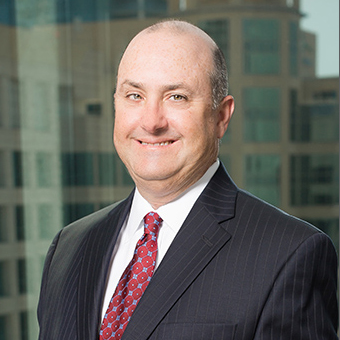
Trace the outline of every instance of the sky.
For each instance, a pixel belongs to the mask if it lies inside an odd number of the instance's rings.
[[[301,21],[301,25],[302,29],[316,34],[317,38],[317,58],[316,75],[319,77],[339,76],[339,0],[300,0],[300,11],[306,15]]]

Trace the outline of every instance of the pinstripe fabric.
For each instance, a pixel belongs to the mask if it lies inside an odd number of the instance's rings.
[[[329,238],[311,225],[290,216],[237,188],[229,178],[221,166],[194,206],[153,277],[125,331],[123,339],[132,340],[172,340],[266,339],[336,339],[337,317],[336,286],[337,268],[336,254]],[[122,222],[129,208],[130,199],[108,211],[100,212],[67,228],[56,240],[47,257],[39,309],[41,340],[98,340],[99,317],[108,260]],[[98,243],[103,238],[108,239],[106,246],[99,249]],[[50,306],[56,302],[56,309],[52,311]],[[58,319],[59,323],[52,322],[51,318]]]
[[[100,312],[106,280],[106,270],[108,266],[113,248],[121,226],[130,207],[133,192],[125,203],[119,205],[115,204],[80,220],[63,229],[55,238],[48,252],[44,268],[38,311],[38,318],[40,326],[39,339],[47,340],[80,339],[98,339],[98,329],[100,322]]]

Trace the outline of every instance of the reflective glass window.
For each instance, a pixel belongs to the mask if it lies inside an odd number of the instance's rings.
[[[245,183],[248,190],[255,195],[274,205],[279,206],[281,201],[280,179],[281,175],[281,161],[279,155],[270,155],[266,154],[262,155],[247,155],[245,158]]]
[[[200,27],[211,36],[221,49],[227,61],[229,60],[229,46],[230,42],[229,33],[229,20],[225,19],[219,19],[215,20],[210,20],[200,21],[199,24]],[[230,64],[228,66],[231,68]]]
[[[65,204],[64,207],[64,225],[68,225],[70,223],[87,215],[93,212],[94,212],[94,204],[90,203],[72,203],[70,204]]]
[[[309,104],[301,105],[291,112],[291,127],[293,140],[299,142],[333,142],[339,140],[339,105],[336,103],[316,103],[314,104]]]
[[[50,154],[46,152],[38,152],[36,155],[36,178],[37,186],[43,188],[50,187],[52,184],[52,163],[51,154]]]
[[[62,156],[63,178],[63,182],[64,186],[84,186],[93,185],[93,155],[90,153],[80,153],[64,153]]]
[[[117,185],[117,155],[113,153],[101,153],[98,155],[99,159],[99,181],[100,185],[104,186],[109,185]]]
[[[280,28],[279,21],[270,19],[246,19],[243,21],[244,51],[244,65],[246,74],[278,74],[280,71]]]
[[[10,280],[9,282],[10,274],[10,269],[9,262],[5,260],[1,260],[0,263],[0,297],[5,297],[9,295],[10,293]],[[1,324],[0,326],[1,328]]]
[[[299,50],[298,41],[299,27],[297,22],[291,22],[289,25],[289,64],[290,74],[296,76],[298,75],[299,61],[298,56]]]
[[[4,205],[0,205],[0,243],[8,241],[9,228],[8,227],[8,206]]]
[[[339,200],[339,193],[338,189],[339,185],[339,174],[338,155],[334,154],[327,154],[323,155],[317,154],[312,155],[296,155],[291,157],[290,162],[290,173],[291,195],[291,204],[295,206],[321,205],[327,205],[338,204]]]
[[[10,331],[9,328],[9,317],[2,315],[0,315],[0,339],[4,339],[4,340],[9,338]]]
[[[246,88],[243,93],[244,117],[244,139],[247,141],[261,142],[268,141],[280,141],[280,113],[281,109],[280,94],[280,90],[277,88],[267,88],[255,87],[253,88]]]

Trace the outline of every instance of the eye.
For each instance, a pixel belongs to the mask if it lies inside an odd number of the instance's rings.
[[[136,93],[132,93],[132,94],[127,95],[127,99],[128,98],[132,100],[140,100],[142,99],[141,95],[140,95]]]
[[[171,100],[178,101],[186,100],[186,97],[182,95],[178,94],[173,94],[175,95],[171,95],[170,98]]]

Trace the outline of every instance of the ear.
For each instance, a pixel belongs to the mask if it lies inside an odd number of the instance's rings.
[[[217,109],[218,120],[217,123],[217,138],[221,139],[226,131],[231,118],[234,111],[234,99],[231,95],[227,95],[229,96],[224,97],[219,106]]]

